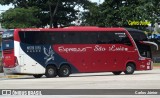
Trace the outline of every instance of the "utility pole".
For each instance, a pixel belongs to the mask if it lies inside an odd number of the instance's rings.
[[[99,0],[99,6],[101,2],[101,1],[102,0]]]

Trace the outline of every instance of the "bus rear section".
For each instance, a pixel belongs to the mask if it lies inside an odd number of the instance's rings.
[[[2,36],[2,63],[4,68],[12,68],[16,66],[16,57],[14,55],[14,41],[13,32],[15,31],[11,30],[7,30],[6,32],[5,30]]]
[[[25,53],[24,52],[21,48],[21,44],[20,40],[16,40],[19,39],[19,32],[18,30],[20,29],[16,29],[14,30],[8,30],[4,31],[3,35],[2,36],[2,62],[4,73],[9,74],[22,74],[33,75],[37,75],[35,76],[36,78],[38,73],[39,74],[42,76],[45,72],[45,68],[40,65],[38,61],[37,63],[35,60]],[[26,48],[28,49],[32,49],[34,45],[30,45]],[[37,55],[39,54],[33,53],[31,54],[35,54]],[[38,49],[39,49],[39,47],[37,47]],[[41,48],[40,46],[40,50]]]

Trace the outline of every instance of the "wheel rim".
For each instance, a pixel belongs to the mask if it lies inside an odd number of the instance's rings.
[[[126,70],[128,71],[126,72],[132,72],[132,67],[130,66],[128,66]]]
[[[67,68],[66,67],[63,71],[64,76],[65,75],[68,75],[69,73],[69,69]]]
[[[49,75],[53,75],[54,73],[54,69],[50,68],[49,70],[48,68],[48,73]]]

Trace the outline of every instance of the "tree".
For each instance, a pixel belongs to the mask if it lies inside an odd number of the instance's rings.
[[[88,5],[88,9],[90,9],[82,13],[83,14],[82,19],[87,21],[83,21],[82,25],[86,25],[95,26],[97,25],[97,27],[100,22],[99,21],[100,19],[98,18],[102,17],[99,15],[101,15],[99,11],[99,5],[98,7],[97,3],[92,3]]]
[[[86,18],[86,23],[90,25],[106,26],[113,27],[111,26],[118,27],[122,27],[120,26],[130,27],[128,24],[128,21],[145,21],[147,20],[152,22],[150,23],[154,23],[156,19],[157,21],[159,20],[158,16],[160,16],[160,12],[159,14],[160,8],[160,2],[157,0],[105,0],[102,4],[98,5],[95,5],[96,10],[93,10],[93,8],[89,8],[89,13],[95,13],[99,15],[95,16],[95,14],[87,14],[89,15],[85,17],[94,17],[94,19],[91,20],[91,19]],[[142,29],[146,26],[136,25],[138,26],[132,26],[132,27]],[[96,20],[97,22],[95,23],[95,18]],[[94,22],[95,24],[93,24]]]
[[[87,4],[91,3],[90,2],[89,0],[0,0],[0,4],[4,4],[3,5],[12,3],[15,7],[16,8],[24,8],[26,9],[30,7],[38,8],[39,9],[39,13],[36,14],[36,15],[39,20],[40,18],[41,24],[37,25],[37,27],[43,27],[47,25],[48,24],[50,24],[50,27],[55,26],[53,27],[62,26],[67,26],[71,24],[71,22],[75,21],[77,18],[77,16],[76,16],[79,11],[74,8],[78,5],[79,5],[83,7],[84,8],[86,8]]]
[[[37,19],[35,14],[38,12],[38,9],[29,7],[28,9],[22,8],[14,8],[14,9],[12,8],[3,13],[2,12],[1,18],[2,16],[1,22],[5,28],[21,28],[32,27],[36,27],[37,24],[40,24],[40,20],[38,18]]]

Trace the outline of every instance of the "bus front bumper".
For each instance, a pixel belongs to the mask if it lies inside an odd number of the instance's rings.
[[[149,61],[145,62],[144,64],[144,61],[141,65],[140,63],[140,69],[138,70],[152,70],[153,68],[153,61]]]

